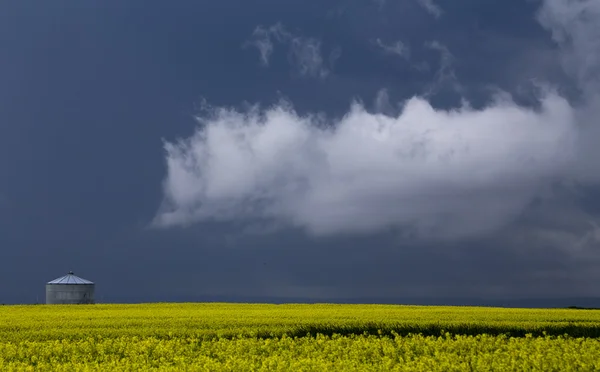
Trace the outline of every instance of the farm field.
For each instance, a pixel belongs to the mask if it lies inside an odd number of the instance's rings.
[[[322,370],[423,371],[518,370],[560,371],[575,370],[600,370],[600,311],[586,310],[509,309],[466,307],[434,307],[375,305],[289,305],[213,304],[155,304],[67,306],[0,306],[0,370],[173,370],[239,371],[252,370]]]

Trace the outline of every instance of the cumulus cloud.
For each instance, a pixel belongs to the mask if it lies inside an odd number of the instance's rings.
[[[540,23],[550,30],[565,56],[565,63],[584,91],[583,103],[575,105],[550,88],[539,94],[540,105],[535,108],[522,107],[512,101],[508,94],[499,94],[483,108],[473,109],[465,102],[462,107],[450,110],[435,109],[424,97],[416,96],[404,102],[400,113],[368,112],[361,104],[354,104],[346,115],[338,120],[328,120],[316,115],[299,115],[286,103],[263,109],[257,107],[244,111],[226,108],[215,108],[211,114],[200,117],[197,132],[188,139],[165,143],[167,174],[164,184],[164,201],[154,221],[157,226],[185,225],[203,221],[274,221],[281,225],[299,228],[315,235],[372,233],[387,230],[424,240],[473,238],[498,231],[517,219],[552,182],[577,175],[588,183],[599,182],[598,177],[581,177],[598,168],[598,125],[591,119],[600,115],[597,78],[599,53],[596,35],[600,19],[596,2],[547,0],[539,15]],[[454,57],[441,43],[433,42],[427,45],[440,53],[441,60],[436,80],[456,80],[452,66]],[[388,94],[383,90],[376,100],[381,108],[390,106]],[[586,243],[597,239],[596,227],[582,238]]]
[[[248,112],[220,108],[209,117],[200,119],[201,126],[192,138],[166,145],[168,173],[165,183],[165,201],[155,223],[166,226],[210,220],[238,220],[271,219],[305,229],[313,234],[367,233],[389,228],[405,229],[421,237],[448,239],[481,234],[500,227],[516,216],[545,183],[563,172],[569,164],[573,138],[573,114],[567,101],[548,91],[540,112],[522,108],[507,100],[498,100],[484,110],[476,111],[466,107],[451,111],[435,110],[427,101],[415,97],[407,102],[401,114],[396,117],[369,113],[356,103],[346,116],[332,125],[324,125],[321,118],[309,116],[300,116],[287,106],[277,106],[262,111],[257,108]]]
[[[436,18],[442,17],[441,16],[443,12],[441,8],[432,0],[417,0],[418,4],[422,7],[430,14]]]
[[[315,77],[323,78],[329,75],[330,71],[322,55],[321,46],[321,41],[315,38],[310,38],[299,36],[287,31],[281,23],[277,23],[269,27],[259,26],[254,30],[251,40],[244,43],[244,47],[255,47],[259,52],[261,64],[268,67],[275,43],[288,46],[288,58],[293,68],[300,76]],[[339,47],[334,49],[330,52],[329,59],[331,68],[335,62],[341,55],[341,50]]]

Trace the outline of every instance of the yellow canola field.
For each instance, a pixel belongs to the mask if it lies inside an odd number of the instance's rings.
[[[97,370],[118,371],[166,370],[180,371],[417,371],[600,371],[600,339],[585,339],[541,337],[509,338],[505,336],[463,336],[447,337],[403,336],[405,337],[353,336],[325,336],[294,338],[260,339],[253,338],[225,339],[201,342],[196,339],[174,338],[169,340],[129,337],[102,340],[90,339],[71,341],[22,342],[15,344],[0,343],[0,371],[22,370],[89,371]]]
[[[256,371],[260,370],[319,371],[335,370],[340,371],[466,371],[477,370],[600,371],[600,311],[584,310],[546,310],[457,307],[432,307],[377,305],[261,305],[252,304],[142,304],[134,305],[46,306],[0,306],[0,370],[66,370],[135,370]]]

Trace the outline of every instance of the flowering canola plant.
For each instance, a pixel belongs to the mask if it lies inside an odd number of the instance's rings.
[[[0,306],[0,370],[5,371],[95,371],[99,370],[284,371],[579,371],[600,371],[600,312],[589,310],[547,310],[462,307],[434,307],[379,305],[331,305],[189,304],[141,304],[133,305],[45,306]]]

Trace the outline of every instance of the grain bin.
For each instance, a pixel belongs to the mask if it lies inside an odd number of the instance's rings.
[[[64,276],[51,281],[46,284],[46,304],[94,304],[94,293],[95,285],[93,282],[86,280],[74,275],[74,272],[70,272]]]

